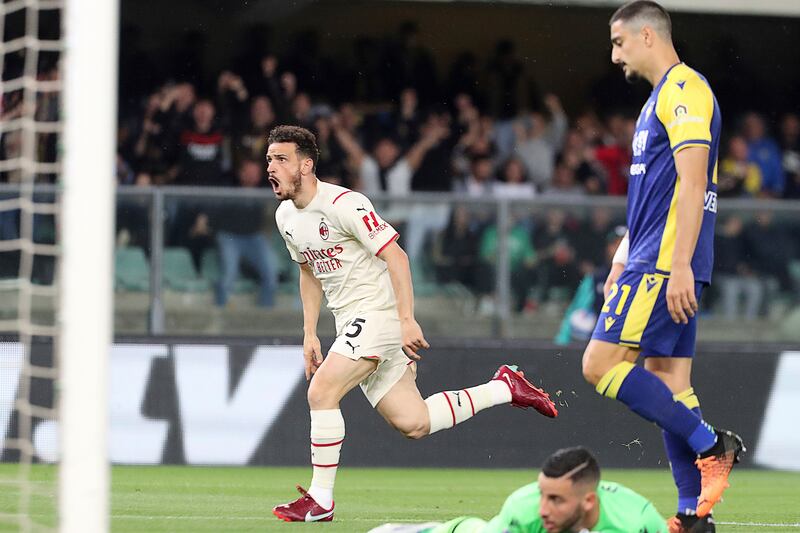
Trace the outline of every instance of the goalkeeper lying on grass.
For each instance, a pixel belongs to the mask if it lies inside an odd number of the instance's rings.
[[[558,450],[545,461],[537,482],[525,486],[512,493],[506,501],[500,513],[488,522],[475,517],[459,517],[443,524],[397,525],[387,524],[376,529],[372,533],[573,533],[585,532],[600,533],[667,533],[667,525],[652,504],[642,496],[617,483],[601,481],[599,465],[591,453],[584,446]]]

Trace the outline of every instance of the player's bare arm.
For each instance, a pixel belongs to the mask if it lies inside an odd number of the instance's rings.
[[[300,294],[303,310],[303,329],[304,333],[303,348],[303,353],[305,365],[305,374],[307,381],[316,371],[321,364],[323,360],[320,342],[316,332],[323,291],[320,281],[314,275],[311,267],[307,262],[299,265],[300,272],[299,281]]]
[[[414,318],[413,309],[413,287],[410,268],[407,255],[397,243],[393,242],[377,256],[386,262],[390,276],[391,282],[397,302],[398,313],[401,324],[403,349],[407,356],[413,360],[418,361],[422,358],[418,353],[419,350],[430,346],[425,339],[421,328]]]
[[[674,157],[680,184],[677,201],[677,224],[675,246],[673,254],[671,274],[667,286],[666,299],[669,312],[676,323],[688,323],[688,317],[694,316],[698,308],[695,292],[695,282],[691,264],[703,218],[704,199],[708,181],[707,173],[709,152],[706,147],[692,146],[679,151]]]
[[[629,234],[626,230],[625,236],[620,243],[612,261],[611,269],[604,284],[604,297],[608,298],[609,294],[614,283],[615,284],[626,267],[629,248]]]

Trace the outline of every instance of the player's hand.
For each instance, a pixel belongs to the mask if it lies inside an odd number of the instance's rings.
[[[666,299],[669,312],[674,322],[679,323],[687,324],[690,317],[694,316],[698,309],[698,305],[695,293],[695,282],[693,273],[690,266],[686,266],[676,267],[674,266],[667,284]]]
[[[322,354],[320,341],[316,335],[307,335],[304,336],[303,347],[303,354],[305,366],[305,375],[307,382],[323,362],[323,358]]]
[[[403,351],[408,357],[414,361],[418,361],[422,358],[417,352],[423,348],[427,349],[431,346],[425,339],[420,326],[414,319],[410,319],[401,323]]]
[[[610,270],[609,274],[605,282],[604,287],[604,299],[607,299],[611,290],[612,285],[615,284],[624,270],[625,266],[621,263],[613,263]]]

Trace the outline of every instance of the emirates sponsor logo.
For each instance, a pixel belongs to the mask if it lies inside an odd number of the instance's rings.
[[[331,259],[344,252],[343,246],[339,244],[328,248],[318,249],[307,249],[301,252],[304,257],[307,261],[313,262],[317,260],[326,260]]]

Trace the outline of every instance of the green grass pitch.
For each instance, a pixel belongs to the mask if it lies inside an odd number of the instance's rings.
[[[342,468],[338,474],[336,497],[337,505],[335,522],[328,524],[286,524],[275,519],[271,513],[272,506],[295,498],[294,485],[308,483],[310,472],[307,468],[215,468],[158,466],[154,467],[114,467],[112,473],[112,501],[111,520],[113,532],[145,532],[149,533],[279,531],[363,532],[384,522],[408,522],[441,521],[465,514],[489,518],[498,510],[508,493],[535,478],[535,470],[391,469]],[[719,531],[759,533],[775,532],[800,533],[800,473],[740,470],[733,473],[732,487],[715,510]],[[667,470],[609,470],[604,471],[604,479],[621,482],[650,498],[666,517],[673,511],[675,490]],[[37,466],[30,472],[34,490],[32,510],[38,521],[52,525],[54,521],[54,467]],[[17,513],[17,490],[3,482],[0,493],[0,531],[16,531],[18,527],[7,519]],[[4,464],[0,466],[0,483],[15,476],[16,465]]]

